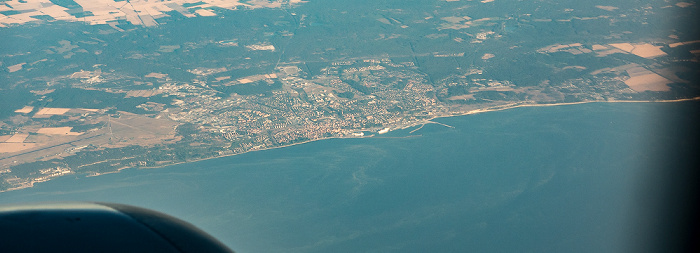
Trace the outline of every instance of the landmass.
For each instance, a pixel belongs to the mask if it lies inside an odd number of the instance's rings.
[[[700,45],[697,28],[684,22],[691,20],[698,7],[694,2],[651,1],[635,8],[625,8],[622,1],[512,3],[508,1],[424,1],[419,3],[396,1],[391,7],[376,9],[370,0],[356,3],[301,1],[141,1],[13,0],[0,2],[0,31],[7,46],[0,47],[0,75],[4,83],[0,88],[0,191],[19,189],[69,174],[94,176],[130,168],[150,168],[288,146],[327,138],[366,138],[416,126],[411,133],[438,118],[528,106],[545,106],[594,102],[677,101],[697,99],[700,95],[698,80]]]

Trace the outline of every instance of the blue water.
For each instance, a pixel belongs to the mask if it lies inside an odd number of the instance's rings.
[[[18,191],[0,193],[0,203],[35,201],[80,200],[125,203],[158,210],[179,217],[204,229],[238,252],[617,252],[630,250],[629,234],[637,228],[645,206],[640,190],[656,172],[649,164],[658,163],[664,151],[677,136],[670,129],[695,103],[606,103],[567,106],[522,108],[435,120],[455,128],[430,124],[411,134],[410,129],[393,132],[372,138],[324,140],[291,147],[148,170],[127,169],[119,173],[96,177],[68,176]]]

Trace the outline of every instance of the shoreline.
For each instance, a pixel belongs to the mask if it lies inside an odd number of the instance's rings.
[[[403,126],[399,128],[392,129],[390,128],[389,132],[396,130],[406,129],[415,126],[429,124],[438,124],[447,127],[452,127],[441,123],[431,121],[435,119],[455,117],[471,115],[488,112],[499,111],[524,107],[546,107],[555,106],[574,105],[594,103],[664,103],[675,102],[696,101],[700,101],[700,96],[692,98],[671,100],[659,100],[655,101],[635,100],[596,101],[587,101],[563,103],[537,104],[530,104],[516,103],[489,107],[481,109],[475,109],[460,114],[437,116],[428,119],[411,125]],[[350,139],[379,138],[374,135],[358,137],[353,136],[339,137],[327,137],[295,143],[249,151],[212,157],[189,161],[180,162],[162,165],[145,167],[133,167],[136,169],[155,169],[169,166],[202,161],[220,158],[236,156],[252,152],[270,150],[289,147],[318,141],[334,139]]]
[[[429,119],[424,122],[428,123],[434,119],[454,117],[470,115],[488,112],[499,111],[518,108],[527,107],[545,107],[558,106],[575,105],[595,103],[672,103],[679,102],[696,101],[700,101],[700,96],[697,97],[681,99],[648,101],[650,100],[624,100],[602,101],[583,101],[579,102],[557,103],[542,104],[530,103],[524,103],[522,102],[502,105],[483,108],[484,109],[476,109],[468,111],[464,113],[460,113],[452,115],[442,116],[437,116]]]
[[[410,125],[400,126],[393,128],[389,127],[389,132],[397,130],[401,130],[420,125],[420,127],[411,131],[410,133],[417,131],[427,124],[436,124],[453,128],[453,127],[442,123],[431,121],[437,119],[472,115],[489,112],[500,111],[518,108],[529,107],[548,107],[557,106],[576,105],[594,103],[669,103],[693,101],[700,101],[700,96],[697,97],[671,100],[658,100],[654,101],[636,100],[591,101],[541,104],[522,102],[518,102],[509,104],[499,105],[478,109],[469,110],[465,112],[446,115],[435,116],[425,120],[420,121]],[[201,159],[164,164],[155,166],[133,167],[129,168],[125,167],[119,169],[115,171],[84,176],[87,177],[94,177],[102,175],[118,173],[125,169],[156,169],[171,166],[204,161],[214,159],[236,156],[253,152],[277,149],[289,147],[318,141],[334,139],[352,139],[375,138],[380,138],[373,135],[368,136],[355,136],[327,137],[290,144],[265,148],[243,152],[210,157]],[[0,193],[5,192],[30,188],[35,187],[33,184],[52,180],[52,179],[42,181],[36,181],[28,182],[26,186],[21,186],[4,190],[0,190]]]

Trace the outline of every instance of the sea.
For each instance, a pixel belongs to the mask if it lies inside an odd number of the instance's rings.
[[[0,193],[0,204],[45,201],[91,201],[123,203],[152,209],[178,217],[203,229],[237,252],[643,252],[651,246],[648,239],[655,238],[659,215],[675,180],[684,173],[684,152],[697,146],[688,136],[696,119],[698,101],[668,103],[603,103],[519,108],[469,115],[435,119],[439,124],[428,124],[364,138],[328,139],[287,147],[152,169],[126,169],[118,173],[97,176],[69,175],[25,189]]]

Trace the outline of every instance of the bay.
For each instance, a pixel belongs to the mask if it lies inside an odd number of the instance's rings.
[[[643,239],[654,237],[652,220],[669,191],[668,184],[681,175],[685,165],[685,152],[696,147],[691,134],[697,102],[675,103],[594,103],[578,105],[521,108],[433,120],[446,125],[428,124],[412,133],[417,127],[361,139],[330,139],[300,145],[153,169],[126,169],[119,173],[92,177],[70,175],[25,189],[0,194],[0,204],[41,201],[92,201],[124,203],[157,210],[184,219],[207,231],[238,252],[623,252],[648,248]]]

